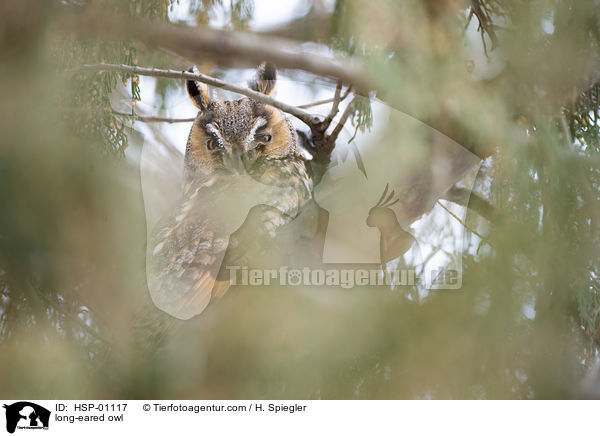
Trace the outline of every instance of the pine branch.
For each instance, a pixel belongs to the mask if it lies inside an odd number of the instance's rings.
[[[475,15],[479,23],[480,28],[489,36],[492,43],[492,50],[497,46],[497,36],[494,29],[494,25],[491,21],[489,12],[486,8],[486,5],[480,0],[471,0],[471,5],[470,14]]]

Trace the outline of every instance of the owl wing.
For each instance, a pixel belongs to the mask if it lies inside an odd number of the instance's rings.
[[[210,183],[191,188],[173,212],[160,221],[152,237],[147,255],[147,273],[148,285],[153,302],[160,309],[180,319],[188,319],[204,310],[210,301],[212,288],[219,285],[215,280],[228,243],[228,235],[223,225],[209,215],[198,214],[199,202],[208,198]]]
[[[303,160],[294,155],[284,159],[266,160],[251,173],[253,183],[248,183],[249,177],[237,179],[220,175],[186,187],[184,197],[174,212],[160,222],[149,246],[147,264],[148,285],[155,305],[164,311],[180,319],[188,319],[202,312],[214,297],[222,296],[230,286],[228,274],[223,274],[224,265],[238,265],[250,262],[251,257],[259,256],[287,225],[297,217],[304,206],[312,198],[312,184]]]

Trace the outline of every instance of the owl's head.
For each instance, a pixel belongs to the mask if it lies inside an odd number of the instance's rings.
[[[226,101],[216,101],[210,98],[207,85],[196,81],[188,80],[186,86],[188,94],[195,106],[200,110],[194,122],[187,144],[185,156],[185,172],[187,177],[208,175],[220,170],[239,173],[248,172],[261,160],[283,158],[295,152],[295,133],[290,123],[281,111],[273,107],[248,98]],[[266,63],[258,67],[256,79],[250,83],[250,88],[270,96],[275,89],[277,71],[273,65]]]

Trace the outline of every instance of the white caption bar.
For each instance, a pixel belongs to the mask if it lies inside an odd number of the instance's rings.
[[[343,434],[355,435],[388,434],[498,435],[515,434],[585,434],[597,427],[596,417],[599,404],[595,401],[328,401],[58,401],[35,400],[4,400],[0,434],[29,435],[77,435],[136,434],[155,435],[178,434],[249,434],[272,435]]]

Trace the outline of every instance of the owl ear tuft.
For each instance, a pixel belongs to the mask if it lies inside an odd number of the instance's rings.
[[[197,81],[191,80],[186,80],[186,89],[189,96],[195,106],[202,111],[206,110],[210,102],[208,87],[206,84]],[[199,74],[199,71],[196,66],[191,66],[187,71],[195,74]]]
[[[257,72],[256,79],[250,83],[250,88],[258,92],[260,92],[270,96],[274,93],[276,85],[277,73],[275,65],[271,63],[265,62],[258,67]]]

